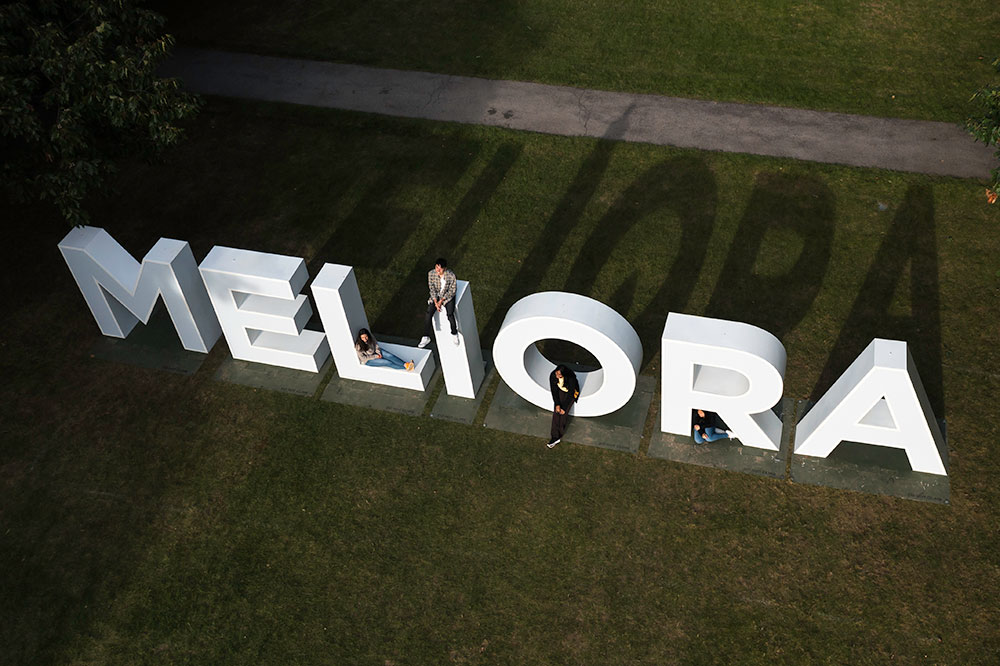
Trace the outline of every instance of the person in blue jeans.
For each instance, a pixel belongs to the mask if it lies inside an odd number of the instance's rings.
[[[710,425],[712,421],[709,413],[699,409],[694,411],[693,416],[693,438],[696,444],[703,444],[726,438],[733,439],[733,433],[729,430],[723,430]]]
[[[405,362],[391,353],[382,349],[372,334],[367,329],[363,328],[359,331],[355,346],[361,364],[378,367],[390,367],[396,369],[404,369],[411,372],[415,365],[413,361]]]

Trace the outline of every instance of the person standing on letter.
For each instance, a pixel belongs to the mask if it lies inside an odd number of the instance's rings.
[[[418,348],[425,348],[431,341],[433,315],[444,308],[449,322],[451,334],[455,345],[459,345],[460,343],[455,316],[455,306],[454,299],[456,294],[457,280],[454,272],[447,268],[447,261],[443,258],[438,258],[433,269],[428,272],[428,285],[430,297],[427,301],[428,305],[425,317],[425,324],[423,336],[418,344]]]
[[[550,435],[550,440],[546,447],[552,448],[559,443],[566,430],[569,416],[568,412],[579,397],[579,386],[575,373],[564,365],[558,365],[550,375],[549,379],[550,387],[554,404]]]

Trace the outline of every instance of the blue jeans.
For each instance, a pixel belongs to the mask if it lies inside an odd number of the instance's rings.
[[[382,357],[368,360],[365,365],[379,367],[391,367],[395,369],[405,369],[405,363],[396,356],[382,348],[381,353]]]
[[[710,442],[729,437],[725,431],[709,426],[704,429],[704,435],[698,430],[693,430],[693,436],[695,443],[700,444]]]

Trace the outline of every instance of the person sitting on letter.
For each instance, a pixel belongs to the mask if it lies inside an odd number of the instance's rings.
[[[415,365],[413,361],[405,362],[391,353],[381,349],[377,341],[366,328],[361,328],[355,346],[361,364],[379,367],[388,367],[410,371],[414,369]]]
[[[455,315],[455,304],[454,299],[456,294],[457,280],[454,272],[447,268],[447,261],[443,258],[437,258],[433,269],[428,272],[428,283],[429,295],[425,317],[424,334],[418,344],[418,348],[424,348],[431,342],[432,328],[432,320],[435,313],[444,309],[450,325],[450,330],[455,346],[460,344]]]
[[[547,448],[552,448],[559,443],[566,430],[569,416],[568,412],[579,397],[579,384],[574,372],[563,365],[558,365],[549,376],[550,388],[554,404],[550,435],[550,440],[547,444]]]
[[[722,430],[711,425],[713,414],[699,409],[693,412],[693,437],[696,444],[703,444],[725,438],[733,438],[733,433],[729,430]]]

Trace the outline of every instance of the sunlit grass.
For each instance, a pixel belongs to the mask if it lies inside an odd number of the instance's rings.
[[[159,3],[180,43],[424,71],[543,82],[581,87],[790,106],[877,115],[964,122],[971,92],[993,79],[989,64],[996,55],[1000,7],[989,0],[946,2],[939,0],[868,2],[845,0],[806,3],[783,0],[702,2],[627,0],[620,2],[545,0],[538,2],[398,2],[393,0],[300,2],[186,2]]]

